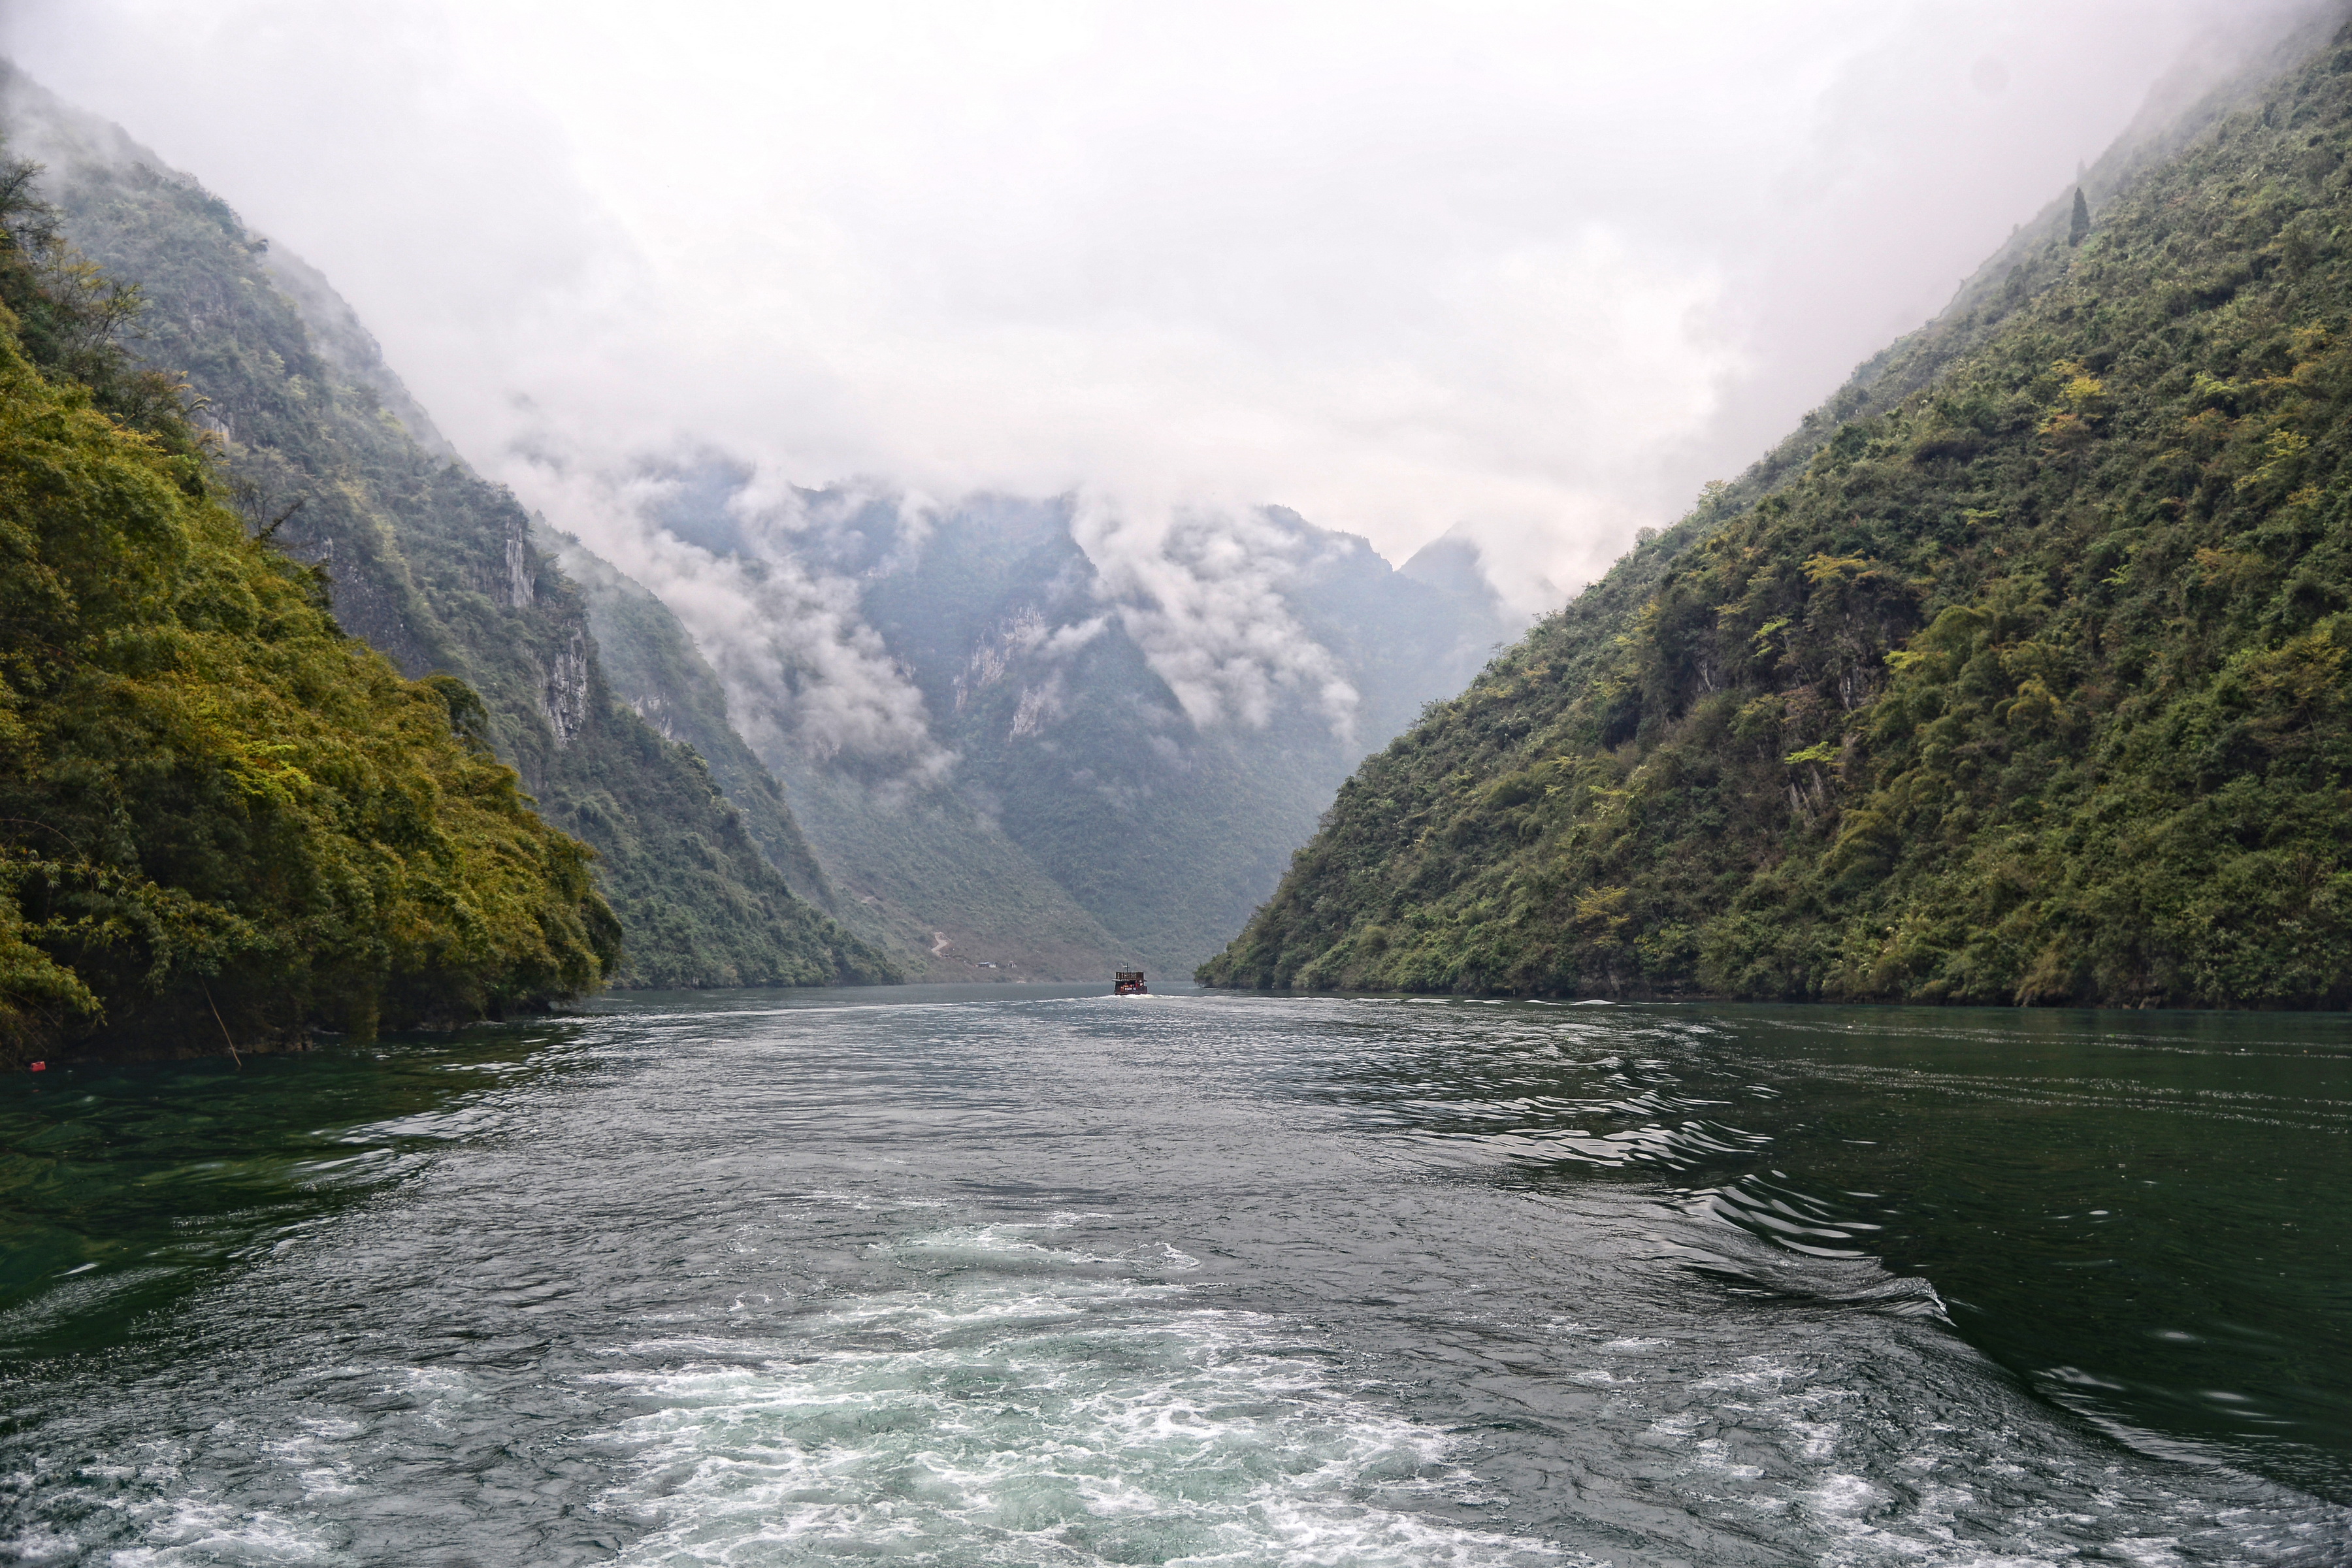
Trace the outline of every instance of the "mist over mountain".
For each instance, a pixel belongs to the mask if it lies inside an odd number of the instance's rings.
[[[1406,5],[772,0],[0,0],[0,1345],[5,1563],[1278,1564],[2351,1564],[2352,717],[2352,0],[1841,0]]]
[[[1638,202],[1460,260],[1408,333],[1452,345],[1431,359],[1368,332],[1314,374],[1346,392],[1341,425],[1393,437],[1350,467],[1297,401],[1231,402],[1153,456],[1152,400],[1094,382],[1038,380],[1056,326],[1002,331],[1034,353],[968,357],[916,387],[923,344],[961,340],[908,300],[887,376],[838,378],[839,404],[753,374],[766,345],[790,378],[833,375],[817,341],[762,337],[773,323],[807,325],[839,262],[795,249],[806,273],[729,291],[730,238],[695,256],[696,279],[637,256],[597,273],[601,310],[574,332],[535,322],[566,376],[486,371],[452,424],[423,408],[335,285],[118,131],[16,82],[18,133],[41,155],[77,244],[152,296],[148,361],[188,374],[256,526],[334,576],[338,614],[412,674],[445,669],[483,690],[493,742],[555,818],[594,844],[641,982],[713,984],[826,973],[1085,975],[1119,960],[1184,968],[1214,950],[1267,894],[1357,762],[1438,710],[1532,608],[1559,601],[1559,562],[1589,559],[1654,500],[1663,451],[1691,447],[1744,352],[1717,330],[1725,272],[1696,249],[1634,245],[1632,214],[1686,238],[1685,215]],[[2284,0],[2222,26],[2190,4],[2167,13],[2169,37],[2210,26],[2211,47],[2166,78],[2116,156],[2081,173],[2089,206],[2067,197],[2024,223],[1916,347],[1877,357],[1737,487],[1706,491],[1706,520],[1795,481],[1822,444],[2022,307],[2136,172],[2178,150],[2158,129],[2235,61],[2268,47],[2309,7]],[[1901,79],[1888,64],[1940,27],[1906,22],[1885,37],[1878,76],[1807,34],[1774,43],[1843,81],[1838,124],[1868,122],[1851,93]],[[1292,264],[1269,258],[1244,322],[1270,343],[1315,317]],[[1370,493],[1406,495],[1421,547],[1400,569],[1334,519],[1408,538]],[[845,441],[834,416],[880,398],[907,412],[908,431]],[[2026,46],[2010,36],[1972,67],[1969,90],[2000,98]],[[1579,600],[1578,618],[1622,598],[1659,553],[1647,534],[1612,587]],[[1170,314],[1150,327],[1125,363],[1165,365],[1188,331]],[[1440,533],[1428,487],[1449,471],[1478,496]],[[2085,72],[2073,89],[2110,98],[2142,64]],[[1341,321],[1364,319],[1347,269],[1324,268]],[[1035,445],[1038,417],[1075,434],[1068,448]],[[928,429],[948,459],[909,458]],[[658,385],[658,419],[627,401]],[[567,185],[530,187],[554,211]],[[1531,460],[1537,425],[1558,451]],[[971,460],[994,438],[1007,459]]]
[[[1086,500],[975,497],[951,507],[867,490],[771,491],[753,469],[718,461],[634,476],[622,487],[635,526],[608,525],[596,541],[636,576],[598,575],[577,541],[563,560],[590,590],[591,616],[620,693],[653,722],[722,707],[779,779],[851,922],[929,961],[929,974],[1094,975],[1117,960],[1181,968],[1212,952],[1265,895],[1355,760],[1465,681],[1515,625],[1478,573],[1475,545],[1447,541],[1396,571],[1360,539],[1318,529],[1284,509],[1187,515],[1145,529]],[[663,635],[645,618],[656,597],[673,606],[707,663],[701,675],[650,646]]]
[[[1449,538],[1397,572],[1359,538],[1324,531],[1282,507],[1134,509],[1083,494],[1046,500],[979,495],[950,505],[877,486],[800,489],[724,453],[602,468],[552,445],[530,456],[583,536],[562,535],[469,470],[330,281],[122,133],[11,73],[3,96],[12,142],[44,159],[71,238],[109,271],[138,282],[150,303],[139,353],[189,379],[255,526],[331,574],[338,616],[412,674],[456,673],[484,694],[492,741],[554,820],[596,845],[637,984],[802,983],[849,974],[1089,977],[1124,961],[1183,971],[1211,953],[1257,905],[1355,762],[1462,684],[1518,624],[1489,585],[1475,544]],[[827,910],[898,960],[829,929]]]
[[[18,0],[0,10],[0,43],[44,81],[121,121],[335,280],[467,460],[568,531],[595,533],[530,449],[566,445],[609,461],[673,463],[714,448],[803,488],[863,479],[922,496],[1096,494],[1133,513],[1282,503],[1400,562],[1449,530],[1473,537],[1514,609],[1540,614],[1761,450],[1881,346],[1939,311],[1958,279],[2130,120],[2152,83],[2175,71],[2203,79],[2305,9],[2305,0],[1976,0],[1975,4],[1401,7],[854,7],[678,0],[654,24],[635,6],[407,0],[335,7],[298,0]]]

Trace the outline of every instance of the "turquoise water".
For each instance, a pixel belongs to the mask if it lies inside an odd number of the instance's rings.
[[[2352,1561],[2352,1035],[2342,1017],[1595,1006],[913,987],[902,991],[632,997],[583,1019],[302,1057],[48,1071],[0,1088],[0,1558],[29,1563],[804,1563],[867,1557],[935,1563],[2314,1563]]]

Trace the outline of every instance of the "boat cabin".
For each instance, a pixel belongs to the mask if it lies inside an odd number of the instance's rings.
[[[1141,970],[1115,971],[1114,979],[1114,995],[1149,994],[1144,973]]]

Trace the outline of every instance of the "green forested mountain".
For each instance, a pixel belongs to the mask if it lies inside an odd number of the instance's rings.
[[[42,189],[59,209],[67,237],[110,275],[136,282],[148,303],[136,349],[144,362],[187,377],[248,525],[324,574],[337,619],[413,676],[446,671],[481,694],[483,739],[519,772],[541,812],[597,849],[596,876],[625,931],[624,984],[663,985],[808,984],[896,977],[888,959],[797,897],[762,847],[764,842],[790,872],[798,835],[780,798],[756,827],[723,796],[694,749],[664,738],[610,693],[578,588],[530,542],[529,520],[510,494],[457,462],[325,280],[247,231],[227,206],[123,138],[10,72],[0,77],[0,105],[18,148],[48,164]]]
[[[2168,138],[2133,140],[2087,177],[2088,233],[2070,225],[2073,192],[2015,238],[1938,321],[1875,361],[1771,458],[1634,553],[1356,773],[1267,906],[1201,977],[1225,985],[2188,1005],[2344,1005],[2352,1000],[2352,719],[2347,679],[2352,617],[2352,37],[2334,37],[2261,89],[2210,102]]]
[[[137,301],[57,243],[50,214],[29,197],[30,165],[0,163],[0,1061],[13,1066],[60,1047],[149,1051],[267,1047],[323,1025],[366,1037],[381,1026],[461,1020],[595,988],[618,958],[616,922],[591,881],[589,850],[530,812],[512,773],[473,737],[481,704],[454,678],[414,684],[335,625],[319,575],[253,537],[223,501],[223,476],[185,418],[185,396],[167,377],[137,369],[117,342]]]

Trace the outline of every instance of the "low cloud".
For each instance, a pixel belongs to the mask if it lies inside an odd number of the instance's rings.
[[[1139,510],[1099,494],[1082,498],[1073,518],[1073,534],[1097,570],[1097,590],[1197,730],[1230,722],[1264,729],[1284,699],[1297,695],[1318,710],[1336,735],[1351,740],[1359,696],[1336,658],[1293,617],[1281,595],[1316,546],[1312,538],[1261,509],[1230,510],[1179,506]]]
[[[553,501],[573,533],[662,599],[675,612],[725,686],[731,720],[755,749],[773,757],[786,752],[846,768],[872,781],[925,786],[944,781],[957,759],[935,739],[924,700],[861,611],[859,578],[827,567],[824,551],[812,546],[838,519],[787,488],[744,487],[726,499],[724,519],[733,529],[725,549],[687,539],[657,519],[686,481],[673,473],[614,474],[557,460],[541,450],[532,461],[541,502]],[[841,509],[867,498],[831,497],[828,507]],[[906,510],[919,535],[920,503]]]
[[[392,0],[360,7],[288,0],[10,0],[0,40],[36,77],[124,124],[335,280],[457,448],[575,528],[562,488],[508,453],[545,429],[615,464],[696,446],[724,449],[770,481],[819,489],[863,474],[910,493],[1103,497],[1106,541],[1167,510],[1286,505],[1400,559],[1449,529],[1474,539],[1515,608],[1542,608],[1764,449],[1862,360],[1937,310],[1960,278],[2123,128],[2160,75],[2274,35],[2305,0],[1995,0],[1539,7],[835,5],[683,0],[660,14],[597,0]],[[1312,669],[1223,653],[1207,632],[1162,651],[1202,711],[1257,712],[1255,679],[1312,686]],[[841,732],[905,729],[886,701],[840,717]],[[1164,628],[1211,625],[1168,583]],[[773,590],[824,613],[824,581]]]
[[[863,613],[869,585],[919,560],[940,509],[924,496],[849,486],[814,495],[708,453],[660,463],[604,468],[542,437],[515,455],[508,471],[525,477],[528,500],[670,605],[726,687],[731,716],[757,750],[794,752],[874,781],[928,787],[950,776],[957,758],[940,741],[922,694]],[[1013,722],[1016,736],[1041,732],[1066,713],[1062,666],[1117,623],[1137,646],[1193,728],[1265,727],[1285,706],[1304,707],[1342,739],[1352,739],[1359,696],[1338,658],[1294,616],[1283,595],[1336,542],[1269,509],[1202,505],[1137,508],[1099,494],[1080,497],[1070,511],[1071,534],[1093,569],[1092,580],[1062,584],[1054,615],[1032,606],[983,637],[952,682],[955,707],[1014,676],[1025,681]]]

